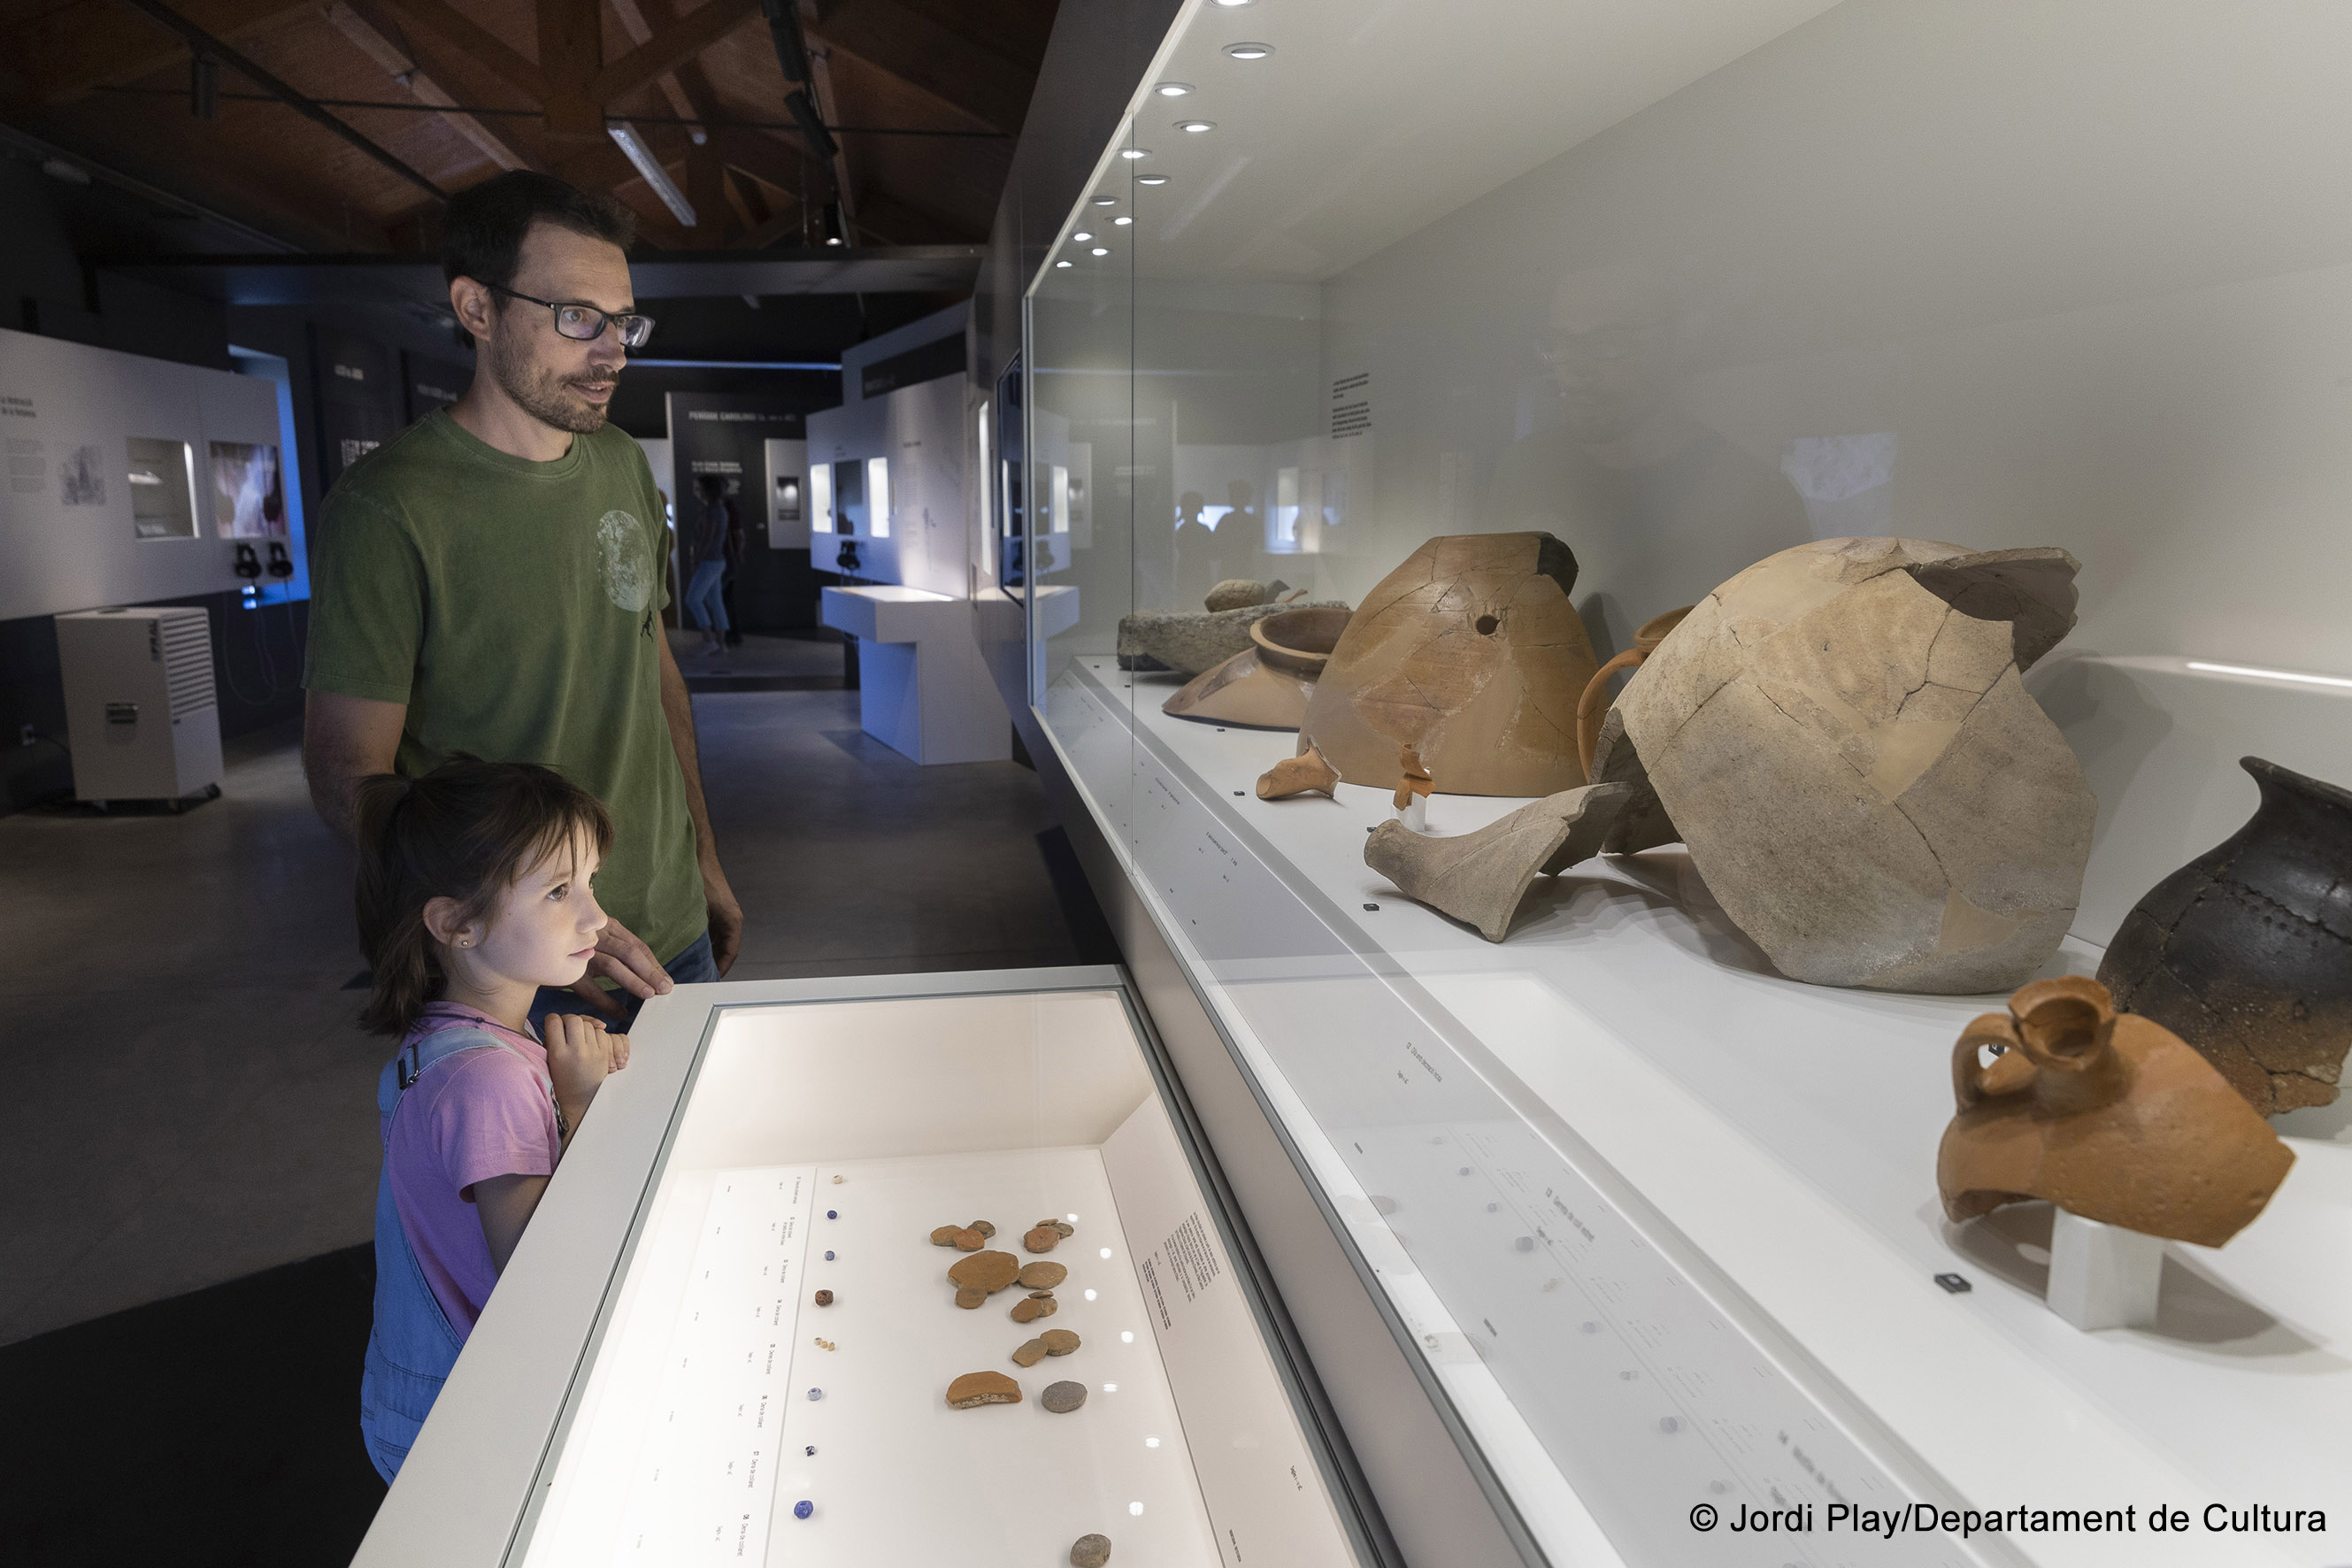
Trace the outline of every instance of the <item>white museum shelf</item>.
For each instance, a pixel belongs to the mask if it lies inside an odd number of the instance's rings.
[[[972,601],[902,584],[824,586],[821,609],[822,623],[858,638],[861,728],[919,764],[1006,760],[1010,754],[1010,724],[977,644]]]
[[[1595,1518],[1624,1546],[1649,1528],[1623,1511],[1628,1489],[1653,1513],[1715,1495],[1853,1500],[1871,1488],[1969,1506],[2327,1508],[2327,1533],[2040,1534],[1942,1546],[1811,1537],[1807,1563],[2342,1563],[2352,1556],[2342,1481],[2352,1464],[2352,1146],[2297,1137],[2295,1166],[2264,1214],[2224,1248],[2168,1247],[2161,1319],[2152,1329],[2077,1332],[2043,1306],[2048,1208],[2018,1205],[1958,1230],[1943,1221],[1933,1170],[1952,1105],[1948,1058],[1962,1025],[2004,1000],[1823,989],[1782,978],[1707,901],[1679,849],[1589,862],[1533,888],[1501,945],[1407,900],[1360,858],[1367,829],[1391,816],[1391,781],[1270,803],[1254,795],[1258,773],[1295,750],[1295,736],[1181,721],[1159,711],[1179,679],[1122,673],[1109,657],[1079,657],[1046,692],[1046,727],[1144,895],[1539,1538],[1560,1562],[1610,1562]],[[1439,795],[1429,803],[1433,832],[1470,832],[1526,802]],[[1760,1545],[1685,1531],[1670,1562],[1748,1562]],[[2092,973],[2101,950],[2070,940],[2047,973]],[[1832,1427],[1792,1458],[1789,1426],[1811,1409]],[[1932,1279],[1948,1271],[1974,1286],[1952,1295]],[[1612,1406],[1612,1378],[1643,1394]]]

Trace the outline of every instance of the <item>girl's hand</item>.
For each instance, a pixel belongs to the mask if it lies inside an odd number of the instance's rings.
[[[626,1062],[629,1046],[625,1036],[608,1034],[601,1022],[580,1015],[551,1014],[545,1016],[545,1044],[555,1100],[575,1129],[605,1078]]]

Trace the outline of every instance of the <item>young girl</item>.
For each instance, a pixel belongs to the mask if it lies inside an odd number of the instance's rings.
[[[360,785],[357,919],[374,987],[361,1022],[403,1039],[377,1089],[384,1159],[377,1205],[374,1318],[362,1385],[362,1429],[372,1459],[388,1482],[394,1477],[602,1079],[626,1063],[627,1039],[581,1016],[551,1015],[544,1042],[532,1031],[528,1012],[541,985],[567,986],[583,974],[604,921],[590,883],[614,831],[603,804],[546,767],[457,757],[415,781],[379,774]]]

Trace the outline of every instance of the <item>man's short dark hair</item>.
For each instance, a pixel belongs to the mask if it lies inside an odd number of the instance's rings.
[[[511,286],[526,235],[534,224],[545,222],[626,249],[635,237],[635,216],[626,206],[610,195],[583,192],[554,177],[530,171],[510,171],[460,192],[448,204],[442,250],[446,279],[466,276],[486,285]]]

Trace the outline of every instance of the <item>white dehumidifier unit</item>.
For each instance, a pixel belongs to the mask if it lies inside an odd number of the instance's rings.
[[[225,769],[206,608],[194,606],[91,610],[56,616],[76,799],[86,802],[151,799],[180,804],[198,794],[215,795]]]

